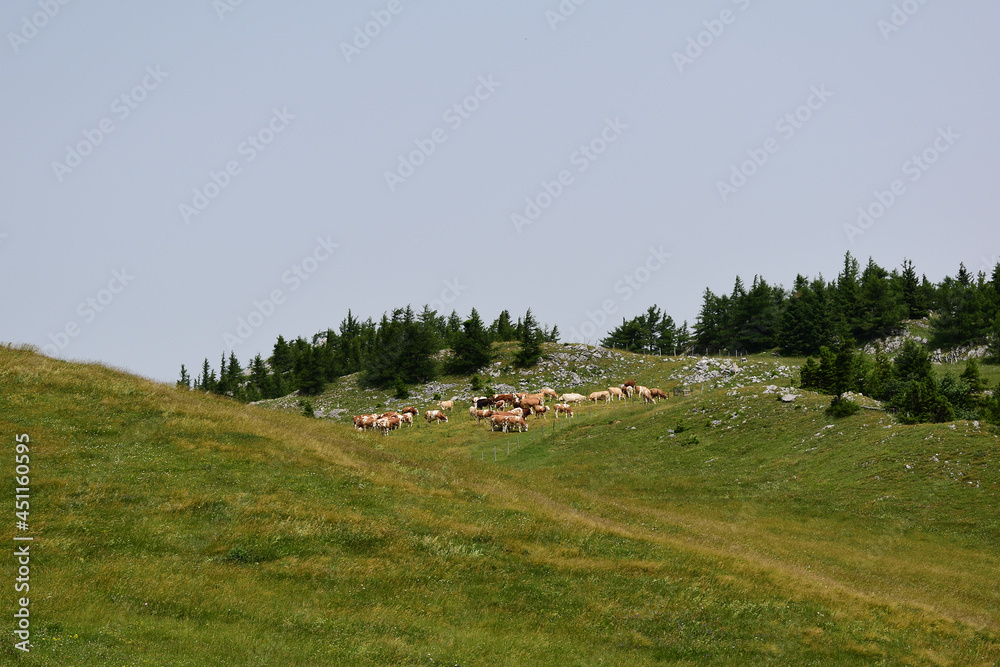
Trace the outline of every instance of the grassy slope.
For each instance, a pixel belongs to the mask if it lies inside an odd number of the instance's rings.
[[[25,351],[0,349],[0,439],[27,432],[32,438],[33,659],[40,664],[623,664],[843,663],[994,664],[1000,660],[997,437],[967,424],[902,427],[876,411],[833,424],[820,413],[826,400],[806,393],[795,406],[781,404],[757,387],[710,391],[648,407],[615,405],[545,429],[514,437],[488,433],[457,411],[449,425],[423,425],[385,437],[354,432],[347,426],[244,406],[136,379],[106,368],[57,362]],[[666,387],[673,364],[635,358],[639,381]],[[5,558],[5,573],[13,580],[13,561]],[[0,661],[15,653],[7,642]],[[10,619],[13,593],[4,601]],[[687,429],[670,438],[679,421]]]

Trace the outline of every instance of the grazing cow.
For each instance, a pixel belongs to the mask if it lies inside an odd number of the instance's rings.
[[[661,398],[665,400],[669,397],[665,392],[658,388],[650,388],[650,394],[655,398]]]
[[[545,418],[546,413],[551,409],[547,406],[533,406],[533,415],[541,415],[542,419],[546,419]]]
[[[581,394],[575,393],[565,393],[558,398],[565,403],[576,403],[583,402],[587,398]]]
[[[656,399],[652,395],[649,389],[645,387],[641,386],[637,386],[637,390],[639,394],[642,398],[644,405],[646,402],[656,404]]]
[[[505,425],[505,421],[506,417],[513,417],[514,415],[508,412],[501,412],[493,411],[489,417],[489,423],[492,430],[506,430]]]
[[[454,400],[449,400],[447,401],[440,401],[438,404],[441,410],[448,411],[452,410],[454,406]]]
[[[389,431],[400,428],[401,420],[398,415],[393,414],[393,415],[381,417],[376,421],[376,426],[384,435],[388,435]]]
[[[476,414],[477,410],[474,404],[470,406],[469,411],[470,420],[472,420],[476,418]]]
[[[427,410],[424,415],[427,423],[443,421],[446,423],[448,422],[448,418],[446,414],[441,410]]]
[[[520,431],[526,431],[528,427],[524,418],[511,412],[496,412],[490,418],[492,430],[500,430],[507,432],[515,427]]]
[[[520,432],[527,431],[528,429],[527,423],[523,416],[513,415],[505,418],[505,431],[516,428]]]
[[[375,428],[375,423],[379,416],[372,414],[365,415],[358,415],[353,418],[355,427],[357,430],[362,431]]]
[[[492,402],[493,406],[506,405],[510,405],[514,404],[514,395],[510,393],[506,393],[502,394],[495,394],[492,398]]]
[[[382,418],[394,416],[398,416],[398,413],[394,411],[388,411],[378,415],[378,418]]]
[[[406,413],[410,414],[415,418],[419,413],[416,407],[412,406],[408,406],[403,408],[400,412],[402,414],[406,414]]]
[[[545,387],[540,390],[539,394],[545,397],[550,397],[554,399],[558,399],[558,395],[552,388]]]
[[[612,400],[620,399],[624,399],[624,394],[622,390],[618,387],[609,387],[608,390]]]
[[[514,407],[516,408],[512,408],[509,412],[518,416],[524,416],[525,412],[524,408],[518,407]]]
[[[406,424],[408,426],[412,427],[413,423],[413,414],[408,412],[404,412],[399,415],[399,419],[401,420],[402,424]]]
[[[594,402],[602,401],[606,402],[610,400],[610,395],[608,391],[598,391],[591,393],[588,397],[588,399]]]
[[[520,403],[520,407],[524,409],[527,413],[531,410],[536,406],[539,406],[543,404],[541,399],[536,396],[528,395],[521,399]]]
[[[635,392],[635,387],[632,385],[622,385],[621,390],[626,398],[631,399]]]
[[[476,410],[477,423],[481,423],[483,419],[488,419],[492,414],[492,410],[488,409]]]
[[[572,418],[574,415],[572,408],[569,404],[555,404],[555,416],[557,420],[560,414],[566,414],[568,418]]]

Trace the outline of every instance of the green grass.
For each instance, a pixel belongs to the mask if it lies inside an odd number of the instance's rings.
[[[997,436],[969,423],[903,426],[875,410],[835,422],[822,413],[830,399],[806,392],[792,405],[782,404],[759,385],[710,390],[656,404],[579,408],[576,420],[536,421],[520,436],[487,432],[457,407],[450,424],[419,425],[384,437],[332,423],[174,389],[99,366],[58,362],[25,350],[0,349],[0,433],[12,455],[14,435],[28,432],[32,441],[32,653],[17,663],[98,665],[535,664],[996,664],[1000,659]],[[669,376],[684,363],[628,355],[602,361],[650,386],[673,387]],[[763,357],[751,360],[751,369],[789,361]],[[15,663],[10,641],[0,651],[0,662]],[[16,564],[8,556],[3,573],[12,583]],[[8,592],[5,613],[11,620],[15,594]],[[357,394],[356,406],[379,399]],[[12,499],[13,474],[2,485]]]

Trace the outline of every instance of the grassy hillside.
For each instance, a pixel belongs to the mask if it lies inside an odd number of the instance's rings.
[[[58,362],[25,350],[0,349],[0,433],[13,460],[14,435],[27,432],[32,440],[32,653],[17,663],[102,665],[527,664],[996,664],[1000,659],[1000,613],[997,436],[972,423],[902,426],[875,410],[835,423],[821,413],[829,399],[806,393],[789,405],[763,392],[784,360],[752,359],[737,379],[653,406],[620,405],[581,411],[573,422],[546,420],[520,436],[489,433],[457,409],[450,424],[421,425],[385,436],[355,433],[349,426],[174,389],[99,366]],[[625,355],[589,364],[666,388],[676,385],[685,363]],[[14,663],[10,640],[0,650],[0,662]],[[15,595],[9,588],[3,612],[11,620]],[[3,572],[12,583],[16,565],[8,556]],[[592,370],[590,390],[606,379]],[[13,498],[13,474],[1,486]],[[357,406],[380,399],[357,395]]]

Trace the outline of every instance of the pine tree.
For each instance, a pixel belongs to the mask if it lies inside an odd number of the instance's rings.
[[[920,284],[917,279],[915,269],[912,261],[905,259],[903,265],[903,271],[901,277],[901,287],[902,299],[907,309],[907,318],[912,319],[919,319],[927,316],[927,306],[925,302],[924,295],[920,288]]]
[[[456,336],[453,348],[454,356],[449,360],[448,372],[455,374],[461,374],[474,372],[491,363],[493,358],[492,345],[490,338],[476,309],[473,308],[468,319],[462,323],[460,332]]]
[[[316,347],[310,346],[297,359],[295,370],[296,385],[301,395],[313,396],[321,394],[325,388],[326,382],[325,375],[322,365],[321,355]]]
[[[200,381],[197,383],[197,387],[206,392],[214,392],[216,389],[216,380],[214,371],[210,367],[208,359],[205,357],[203,364]]]
[[[862,341],[871,341],[894,333],[900,329],[903,321],[908,316],[908,309],[887,271],[878,265],[870,258],[861,278],[859,299],[860,313],[857,325]]]
[[[191,388],[191,379],[186,369],[184,364],[181,364],[180,377],[176,384],[177,387],[183,387],[189,389]]]
[[[265,363],[259,352],[250,363],[250,375],[246,397],[248,401],[256,401],[265,398],[273,398],[277,396],[270,396],[269,385],[269,374]]]
[[[493,340],[498,342],[513,341],[518,339],[516,328],[512,325],[509,312],[506,309],[501,312],[497,318],[491,325],[489,331]]]
[[[520,340],[520,346],[514,356],[516,366],[520,368],[526,368],[535,365],[541,357],[542,353],[541,340],[541,336],[536,322],[529,307],[522,322],[522,332]]]

